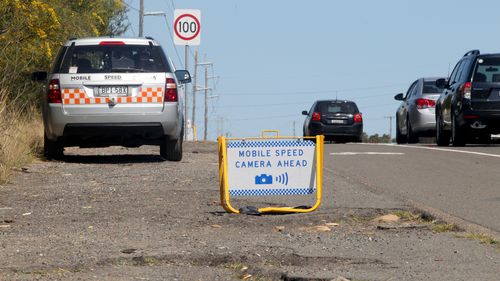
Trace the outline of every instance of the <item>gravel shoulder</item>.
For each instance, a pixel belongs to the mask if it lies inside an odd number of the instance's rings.
[[[323,203],[315,213],[302,214],[250,216],[225,213],[219,203],[218,160],[216,143],[185,143],[184,160],[178,163],[161,161],[157,147],[146,146],[134,150],[117,147],[102,149],[69,149],[64,161],[38,162],[20,171],[9,184],[0,187],[0,280],[344,280],[432,280],[498,280],[500,264],[500,249],[497,244],[482,244],[477,239],[463,238],[467,233],[456,231],[441,233],[433,231],[437,224],[420,218],[417,211],[411,209],[402,202],[379,193],[351,176],[324,171],[325,186]],[[234,201],[238,206],[267,204],[271,198],[241,198]],[[396,222],[377,222],[372,219],[391,213],[399,214],[402,218]]]

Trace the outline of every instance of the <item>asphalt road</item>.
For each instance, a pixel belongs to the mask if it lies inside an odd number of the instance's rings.
[[[325,168],[326,172],[357,179],[376,191],[415,202],[421,205],[436,209],[450,215],[461,219],[466,222],[482,226],[496,233],[500,233],[500,145],[470,146],[459,148],[450,147],[444,148],[433,145],[386,145],[364,144],[326,144],[325,149]]]

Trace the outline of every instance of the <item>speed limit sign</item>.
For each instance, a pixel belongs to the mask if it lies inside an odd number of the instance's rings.
[[[176,9],[174,12],[174,45],[200,45],[200,37],[201,23],[200,25],[201,14],[200,10],[188,9]]]

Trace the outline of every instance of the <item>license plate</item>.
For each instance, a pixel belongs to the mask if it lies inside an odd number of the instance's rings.
[[[333,124],[344,124],[344,120],[330,120],[330,123]]]
[[[127,96],[128,94],[128,87],[126,86],[99,86],[101,87],[97,87],[97,95],[100,96],[107,96],[112,95],[123,96]]]

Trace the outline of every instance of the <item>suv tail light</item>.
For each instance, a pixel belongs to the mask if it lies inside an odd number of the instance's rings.
[[[357,123],[361,123],[363,121],[362,114],[360,113],[356,113],[354,116],[354,122]]]
[[[54,79],[50,80],[48,88],[48,103],[62,103],[62,101],[60,85],[59,79]]]
[[[178,95],[177,86],[175,80],[172,78],[167,78],[166,81],[165,90],[164,101],[167,102],[177,102],[178,100]]]
[[[432,108],[436,107],[434,106],[436,105],[434,100],[427,99],[423,98],[420,98],[416,100],[415,103],[418,109]]]
[[[320,113],[316,112],[315,111],[312,115],[312,120],[315,121],[319,121],[321,120],[321,116]]]
[[[462,87],[461,92],[462,90],[462,94],[465,99],[471,99],[471,82],[466,82]]]

